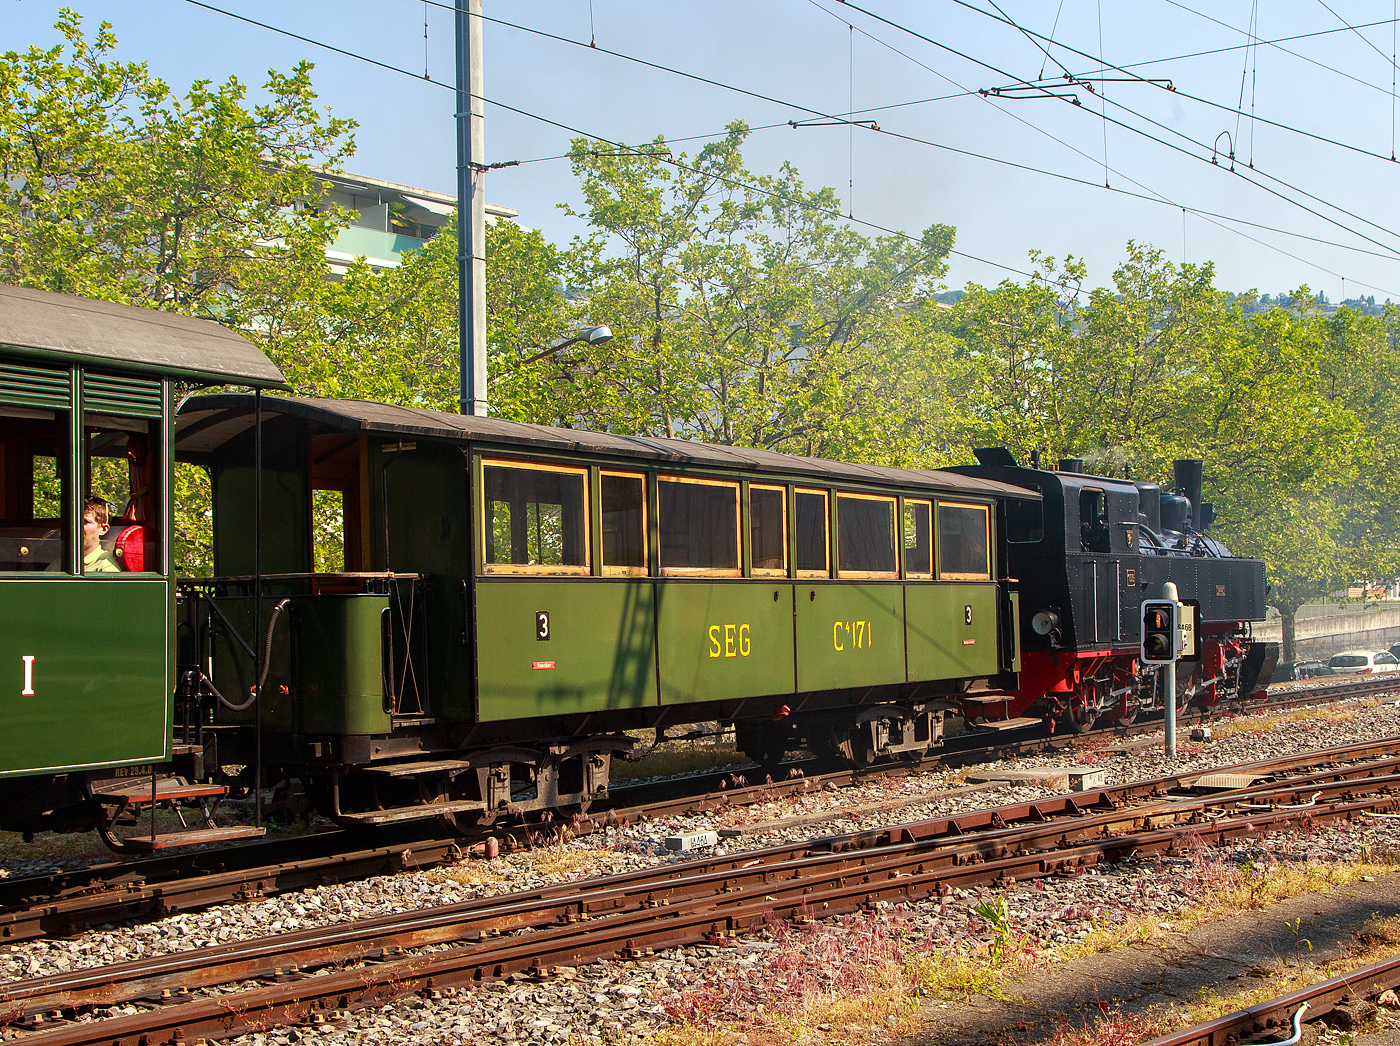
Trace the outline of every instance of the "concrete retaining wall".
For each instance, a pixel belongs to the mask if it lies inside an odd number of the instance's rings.
[[[1400,605],[1390,603],[1367,607],[1305,607],[1300,613],[1296,624],[1294,657],[1298,660],[1309,659],[1325,660],[1335,653],[1346,650],[1383,650],[1400,640]],[[1282,622],[1278,619],[1255,625],[1253,632],[1255,639],[1282,643]]]

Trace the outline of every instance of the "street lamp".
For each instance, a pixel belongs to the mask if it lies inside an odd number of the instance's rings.
[[[602,344],[612,339],[613,335],[609,327],[605,325],[584,327],[572,336],[562,339],[522,361],[522,364],[527,364],[557,353],[570,346],[580,343],[585,343],[591,346]]]

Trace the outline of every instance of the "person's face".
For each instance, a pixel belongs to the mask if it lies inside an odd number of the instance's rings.
[[[100,539],[107,531],[108,527],[97,522],[93,513],[89,511],[84,513],[83,520],[83,550],[85,554],[90,553],[99,547]]]

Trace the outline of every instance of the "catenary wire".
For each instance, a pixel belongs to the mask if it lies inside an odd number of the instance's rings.
[[[954,54],[1023,86],[1042,91],[1046,97],[1058,97],[1044,87],[1032,83],[919,32],[862,7],[849,0],[836,0],[844,6],[857,10],[869,17]],[[1231,168],[1228,172],[1266,192],[1351,234],[1400,255],[1396,249],[1337,220],[1252,178],[1238,170]],[[1400,236],[1396,231],[1389,229],[1260,169],[1255,169],[1255,173],[1338,212],[1392,236]],[[1191,158],[1217,166],[1211,159],[1174,144],[1123,121],[1102,114],[1101,118]],[[1115,107],[1186,141],[1204,151],[1209,147],[1162,123],[1135,111],[1119,102],[1111,102]],[[1063,44],[1056,45],[1094,61],[1100,61],[1106,68],[1126,72],[1122,68]],[[1003,19],[963,0],[951,1],[999,22]],[[1219,108],[1229,108],[1180,92],[1182,96]],[[1377,158],[1386,159],[1380,155],[1352,146],[1342,146]],[[1133,73],[1135,79],[1153,86],[1160,86]],[[1314,137],[1307,132],[1298,131],[1302,135]]]
[[[1329,35],[1344,33],[1349,30],[1345,26],[1337,28],[1287,36],[1266,40],[1260,39],[1257,43],[1272,47],[1304,62],[1313,65],[1381,93],[1388,93],[1384,87],[1372,83],[1332,66],[1283,46],[1283,43]],[[1130,69],[1142,66],[1205,56],[1250,46],[1249,43],[1162,59],[1157,59],[1127,64],[1122,68]],[[1210,15],[1190,7],[1176,0],[1162,0],[1167,4],[1227,29],[1238,32],[1238,28]],[[1358,24],[1355,28],[1362,29],[1390,25],[1394,26],[1397,20],[1393,19]]]
[[[1124,67],[1108,62],[1105,58],[1082,51],[1070,45],[1052,40],[1001,15],[986,10],[967,0],[950,0],[955,4],[1004,24],[1021,32],[1032,34],[1062,49],[1090,61],[1099,63],[1106,68],[1129,75],[1143,84],[1160,89],[1224,112],[1233,112],[1233,107],[1171,87],[1166,88]],[[1314,133],[1292,125],[1262,117],[1255,117],[1258,121],[1288,132],[1312,139],[1319,142],[1388,162],[1390,158],[1364,148]],[[923,35],[862,8],[848,0],[837,0],[843,4],[925,40],[938,44]],[[1001,70],[994,70],[1023,84],[1027,83]],[[979,62],[988,68],[995,68]]]
[[[566,43],[579,47],[588,46],[590,50],[596,50],[603,51],[611,56],[683,77],[699,80],[709,85],[751,96],[756,98],[792,108],[835,122],[851,122],[848,114],[845,120],[835,115],[814,110],[806,106],[754,92],[705,77],[694,74],[606,49],[593,47],[573,39],[544,31],[498,19],[482,16],[483,20],[509,28],[544,37],[559,42]],[[1096,183],[1069,175],[1037,168],[1033,168],[1007,160],[949,146],[926,139],[919,138],[876,126],[867,128],[877,133],[908,141],[915,144],[920,144],[969,156],[1012,167],[1082,184],[1105,188],[1113,192],[1113,187],[1107,184],[1100,186]],[[1262,190],[1327,222],[1346,232],[1372,243],[1377,246],[1390,251],[1396,256],[1400,256],[1400,252],[1386,244],[1354,229],[1293,199],[1240,173],[1231,171],[1245,181],[1256,186]],[[1320,198],[1271,175],[1266,172],[1260,171],[1261,175],[1313,199],[1324,206],[1329,207],[1392,235],[1400,235],[1391,230],[1378,226],[1366,219],[1347,210]],[[1198,155],[1155,136],[1122,121],[1108,117],[1101,112],[1101,118],[1165,146],[1201,162],[1210,162],[1206,157]],[[926,40],[976,63],[1010,78],[1017,79],[1013,75],[938,42],[929,39],[921,34],[876,15],[871,16],[902,31],[909,33],[917,38]],[[1085,154],[1040,128],[1008,113],[1020,122],[1024,123],[1081,155]],[[1157,123],[1114,101],[1115,108],[1124,110],[1151,122]],[[836,0],[846,6],[852,7],[866,15],[872,14],[846,0]],[[1202,143],[1198,143],[1188,137],[1181,135],[1185,139],[1203,150],[1206,148]],[[435,0],[428,0],[447,10],[456,10]],[[1174,202],[1162,198],[1156,202],[1166,203],[1172,206],[1181,206]],[[929,70],[949,82],[956,83],[943,74],[933,70]],[[1127,179],[1143,188],[1148,188],[1132,179]],[[826,10],[818,4],[813,3],[820,10]],[[829,15],[836,17],[833,12],[825,11]],[[1171,130],[1163,125],[1157,124],[1167,130]],[[840,19],[845,24],[850,24],[844,19]],[[1024,80],[1017,81],[1026,84]],[[996,107],[1003,112],[1007,111]],[[1135,196],[1139,194],[1128,194]]]
[[[207,3],[202,0],[185,0],[190,4],[305,43],[390,71],[449,90],[455,90],[455,86],[430,78],[426,79],[409,70],[272,25]],[[968,156],[1010,166],[1033,173],[1048,176],[1094,188],[1104,188],[1096,183],[1058,172],[1043,170],[929,141],[888,132],[899,138]],[[583,130],[484,96],[482,100],[503,109],[574,134],[610,145],[627,153],[638,154],[641,150],[595,135]],[[914,242],[922,242],[919,238],[899,230],[862,219],[848,219],[838,211],[827,211],[821,208],[811,208],[814,212],[835,218],[848,220],[875,231],[904,238]],[[1042,279],[1034,273],[962,251],[950,250],[953,255],[1033,279]],[[1112,192],[1149,202],[1177,207],[1182,206],[1165,200],[1113,187]],[[782,193],[730,179],[720,179],[735,187],[742,187],[778,198],[785,198]],[[694,168],[668,157],[663,161],[695,173],[702,173]],[[1300,258],[1298,260],[1330,274],[1331,270]],[[1213,213],[1188,207],[1187,210],[1206,216]],[[552,157],[542,157],[520,162],[538,162]],[[1225,220],[1253,224],[1222,215]],[[1378,287],[1371,287],[1388,294],[1394,293]],[[1352,281],[1368,287],[1373,285]],[[1358,250],[1358,248],[1343,247],[1343,249]],[[774,123],[768,127],[783,126]],[[1287,235],[1302,235],[1298,234],[1283,233]]]

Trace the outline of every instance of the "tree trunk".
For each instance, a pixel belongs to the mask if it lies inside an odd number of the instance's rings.
[[[1295,656],[1296,607],[1279,607],[1281,616],[1282,632],[1282,661],[1287,662],[1293,662],[1297,660]]]

